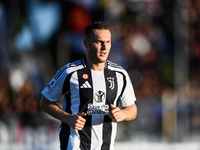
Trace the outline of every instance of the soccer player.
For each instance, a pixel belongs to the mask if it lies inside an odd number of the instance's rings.
[[[124,121],[122,120],[129,121],[135,119],[137,114],[137,108],[135,103],[136,99],[130,78],[125,70],[118,65],[107,60],[111,47],[111,33],[108,25],[103,22],[95,22],[85,27],[85,38],[83,42],[87,52],[86,58],[69,63],[59,70],[55,76],[45,88],[42,92],[43,96],[39,102],[41,109],[57,119],[61,120],[60,133],[60,150],[112,150],[114,149],[117,126],[117,122]],[[64,95],[64,101],[62,110],[56,103]],[[118,107],[120,103],[122,107]]]

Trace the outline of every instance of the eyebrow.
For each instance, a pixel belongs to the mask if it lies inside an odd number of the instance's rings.
[[[101,42],[107,41],[111,41],[111,39],[107,40],[104,40],[96,39],[96,41],[103,41]]]

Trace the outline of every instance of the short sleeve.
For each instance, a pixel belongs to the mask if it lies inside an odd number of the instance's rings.
[[[67,75],[66,67],[64,67],[62,68],[58,71],[54,77],[44,89],[42,92],[43,96],[47,98],[48,100],[53,101],[58,101],[62,96],[62,91],[64,83],[65,80],[68,74]]]
[[[125,79],[124,83],[125,81],[125,85],[124,92],[123,91],[121,99],[122,107],[126,107],[131,105],[135,103],[136,99],[136,98],[132,84],[129,76],[127,72],[125,74]]]

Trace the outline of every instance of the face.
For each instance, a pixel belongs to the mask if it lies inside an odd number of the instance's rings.
[[[102,63],[106,61],[108,57],[111,47],[111,34],[109,30],[104,30],[96,29],[91,35],[89,39],[84,39],[84,44],[87,50],[87,57],[91,62],[96,63]]]

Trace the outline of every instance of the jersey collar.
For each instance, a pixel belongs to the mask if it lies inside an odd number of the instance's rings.
[[[88,67],[86,63],[86,58],[83,58],[82,61],[82,63],[85,68]],[[105,68],[104,69],[108,67],[108,60],[106,60],[105,64]]]

